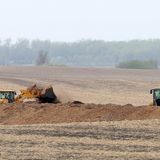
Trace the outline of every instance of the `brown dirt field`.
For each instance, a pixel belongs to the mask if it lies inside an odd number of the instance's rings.
[[[149,93],[149,89],[156,87],[160,87],[160,70],[134,70],[120,69],[98,68],[81,68],[59,67],[0,67],[0,81],[1,83],[0,88],[6,88],[8,82],[11,89],[14,85],[18,85],[17,91],[22,88],[34,83],[49,84],[53,85],[55,91],[62,101],[65,102],[69,101],[76,100],[82,101],[86,103],[105,104],[111,103],[124,105],[129,103],[135,105],[149,105],[152,101],[152,97]]]
[[[5,160],[71,160],[75,159],[78,160],[94,160],[92,159],[102,160],[159,160],[160,154],[160,120],[148,120],[142,121],[134,121],[102,122],[68,123],[40,125],[0,125],[0,159]]]
[[[84,122],[105,121],[112,121],[133,120],[156,119],[160,119],[160,108],[156,107],[147,106],[143,106],[135,107],[129,104],[124,106],[120,105],[107,104],[107,105],[85,104],[78,104],[68,103],[62,104],[24,104],[12,105],[8,106],[4,105],[0,107],[0,124],[44,124],[48,123],[50,124],[54,123],[77,122]]]
[[[63,103],[61,104],[45,104],[37,105],[39,104],[30,105],[26,104],[18,105],[9,105],[0,107],[0,124],[21,124],[44,123],[52,123],[94,121],[124,120],[126,119],[130,120],[143,119],[156,119],[160,117],[159,108],[149,107],[148,104],[152,101],[152,97],[149,93],[150,88],[159,87],[160,71],[158,70],[134,70],[118,69],[96,68],[80,68],[58,67],[0,67],[0,83],[1,81],[0,89],[13,89],[18,90],[34,83],[42,84],[44,85],[49,84],[53,85],[55,92]],[[87,104],[79,106],[68,103],[68,101],[73,101],[78,100]],[[133,105],[125,105],[128,103]],[[131,106],[136,105],[140,107]],[[111,105],[116,104],[118,105]]]
[[[74,68],[52,67],[0,67],[0,89],[14,89],[17,91],[34,83],[45,84],[49,84],[53,85],[55,92],[63,103],[57,104],[9,104],[0,106],[0,159],[9,159],[18,160],[25,159],[46,160],[57,159],[61,160],[68,159],[74,159],[81,160],[85,159],[90,160],[94,159],[111,160],[119,159],[124,160],[128,159],[135,160],[158,160],[160,156],[160,119],[160,108],[147,105],[153,100],[148,91],[152,88],[160,86],[160,70],[129,70],[98,68]],[[74,104],[67,101],[79,100],[87,104]],[[114,105],[108,103],[114,103]]]

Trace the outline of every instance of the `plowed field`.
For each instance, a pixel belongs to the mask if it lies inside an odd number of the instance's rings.
[[[160,108],[147,105],[152,102],[152,97],[149,93],[150,89],[156,87],[157,89],[160,85],[160,70],[126,70],[98,68],[73,68],[51,67],[0,67],[0,89],[14,89],[18,92],[19,90],[35,83],[46,84],[51,84],[62,103],[56,104],[9,104],[0,106],[0,159],[26,160],[30,159],[39,160],[60,160],[69,159],[90,160],[94,159],[101,160],[128,160],[158,160],[160,156]],[[84,102],[84,104],[75,104],[70,102],[78,100]]]
[[[146,120],[144,121],[130,121],[108,122],[74,123],[66,124],[66,123],[47,125],[32,125],[8,126],[4,125],[0,126],[0,159],[17,160],[27,159],[40,160],[70,160],[74,159],[79,160],[91,160],[95,159],[100,160],[129,160],[158,160],[160,156],[160,120]]]

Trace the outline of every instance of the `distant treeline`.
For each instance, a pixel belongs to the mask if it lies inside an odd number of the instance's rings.
[[[115,67],[119,68],[134,69],[158,69],[158,65],[157,61],[153,60],[144,61],[140,60],[132,60],[130,61],[121,62]]]
[[[145,61],[150,60],[157,61],[157,63],[160,63],[160,39],[150,40],[143,40],[121,41],[117,42],[117,41],[108,42],[95,40],[85,40],[71,43],[59,42],[52,42],[48,40],[36,40],[30,41],[26,39],[20,39],[13,43],[10,38],[0,43],[0,65],[35,65],[37,60],[38,54],[44,52],[48,57],[48,64],[53,65],[57,65],[80,66],[116,66],[122,62],[136,60],[140,60]]]

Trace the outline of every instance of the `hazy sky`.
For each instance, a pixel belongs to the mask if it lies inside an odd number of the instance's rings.
[[[38,39],[49,39],[53,41],[75,41],[83,39],[99,39],[108,41],[115,40],[147,39],[152,38],[160,38],[160,0],[0,0],[0,39],[4,39],[10,37],[13,39],[21,38]]]

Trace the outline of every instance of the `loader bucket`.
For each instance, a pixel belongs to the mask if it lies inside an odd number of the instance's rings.
[[[21,94],[16,98],[16,102],[22,103],[28,101],[26,102],[30,101],[37,100],[38,104],[39,102],[42,103],[56,103],[58,102],[57,97],[54,92],[52,86],[49,86],[45,88],[44,87],[40,87],[35,84],[36,85],[34,85],[30,87],[25,90],[21,90]]]
[[[50,103],[57,102],[57,97],[54,92],[52,86],[50,86],[48,87],[43,89],[41,93],[40,97],[38,97],[41,103]]]

